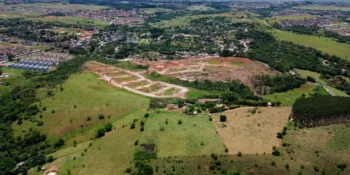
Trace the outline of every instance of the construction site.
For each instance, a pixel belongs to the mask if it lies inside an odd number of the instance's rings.
[[[104,64],[90,61],[85,64],[82,69],[86,72],[91,72],[99,75],[101,79],[105,80],[114,86],[125,89],[132,92],[146,96],[156,98],[183,98],[184,100],[186,94],[189,90],[187,88],[163,82],[157,81],[153,81],[146,78],[141,74],[143,73],[129,71],[124,69],[118,68],[114,66]]]
[[[187,81],[193,81],[197,80],[200,81],[205,80],[229,82],[235,80],[249,87],[253,91],[255,91],[254,86],[254,79],[255,75],[276,75],[280,73],[272,69],[268,65],[258,62],[256,62],[246,58],[230,57],[213,57],[211,58],[201,58],[193,59],[195,58],[172,61],[159,61],[137,60],[132,60],[133,64],[145,65],[149,65],[148,73],[155,72],[168,77],[172,77]]]

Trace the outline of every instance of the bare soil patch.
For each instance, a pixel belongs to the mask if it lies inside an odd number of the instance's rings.
[[[134,63],[149,66],[148,72],[156,72],[166,76],[173,77],[188,81],[203,80],[220,81],[229,82],[235,80],[249,87],[253,91],[255,91],[254,83],[255,75],[275,75],[279,73],[271,69],[266,65],[259,62],[255,62],[251,60],[246,58],[230,57],[214,57],[212,58],[195,58],[172,61],[155,61],[137,60],[133,60]]]
[[[255,114],[253,114],[254,107],[248,107],[246,108],[242,108],[226,111],[220,114],[215,114],[213,117],[213,122],[217,130],[225,145],[228,149],[230,154],[237,154],[239,151],[243,154],[257,154],[272,153],[272,146],[280,146],[281,140],[276,137],[277,133],[282,131],[283,128],[286,124],[291,111],[291,107],[270,107],[258,108]],[[220,120],[220,115],[227,115],[227,122],[221,122]]]
[[[187,88],[179,86],[157,81],[152,81],[144,77],[141,73],[119,68],[112,66],[96,62],[89,61],[82,66],[82,70],[86,72],[92,72],[102,76],[99,78],[107,81],[111,84],[120,88],[123,88],[129,91],[139,94],[151,97],[160,98],[173,98],[171,97],[180,98],[185,98],[186,93],[189,92]],[[164,94],[165,91],[172,88],[175,89],[172,94]]]

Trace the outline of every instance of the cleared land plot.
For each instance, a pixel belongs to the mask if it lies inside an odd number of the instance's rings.
[[[191,156],[210,155],[211,153],[220,154],[224,154],[224,146],[212,123],[209,120],[209,116],[204,114],[193,116],[187,116],[178,112],[171,112],[161,111],[158,113],[152,113],[145,123],[145,130],[139,140],[139,144],[156,144],[157,152],[157,157],[180,156]],[[181,120],[181,124],[177,123]]]
[[[288,32],[276,30],[273,30],[271,33],[279,40],[283,40],[288,41],[308,47],[311,47],[331,55],[335,55],[342,58],[347,60],[350,61],[350,51],[349,53],[350,48],[350,44],[346,44],[337,42],[333,39],[332,38],[313,36],[296,34]]]
[[[125,72],[120,71],[118,72],[111,72],[108,70],[106,71],[109,72],[105,74],[108,76],[113,77],[127,75],[127,73]]]
[[[143,81],[133,82],[135,83],[130,83],[125,86],[127,86],[131,88],[135,88],[140,86],[144,86],[150,83],[146,80],[141,80]]]
[[[155,92],[161,89],[167,87],[165,86],[160,83],[155,83],[157,84],[154,84],[149,87],[144,88],[140,89],[141,91],[150,93],[151,92]]]
[[[112,80],[116,82],[121,83],[132,81],[139,79],[137,77],[129,76],[130,77],[116,78],[112,78]]]
[[[279,147],[281,143],[280,139],[276,138],[276,134],[281,131],[288,121],[288,118],[291,111],[291,107],[269,107],[267,108],[259,108],[254,115],[251,111],[255,108],[242,108],[223,112],[223,113],[213,115],[213,119],[214,125],[225,145],[228,149],[230,154],[236,154],[241,151],[244,154],[256,154],[271,153],[273,146]],[[227,122],[221,122],[220,120],[220,115],[227,115]]]
[[[322,79],[320,79],[320,74],[316,72],[306,71],[308,70],[295,69],[297,73],[299,73],[301,77],[306,78],[308,77],[306,76],[310,76],[316,79],[317,83],[325,87],[330,90],[330,91],[334,93],[334,95],[339,96],[348,96],[347,94],[337,89],[330,86],[328,86],[326,81]]]
[[[167,89],[164,93],[164,95],[171,95],[176,93],[180,90],[175,88],[169,88],[171,89]]]
[[[142,61],[138,60],[133,62],[137,63],[135,64],[148,65],[149,67],[148,71],[150,72],[154,71],[167,77],[171,77],[178,78],[183,80],[192,81],[196,80],[201,81],[205,80],[218,81],[224,81],[229,82],[234,80],[238,81],[247,86],[254,91],[254,86],[253,81],[255,75],[275,75],[279,73],[272,70],[267,66],[261,63],[252,61],[252,60],[246,58],[232,57],[214,57],[212,58],[206,58],[186,59],[175,61],[164,61],[160,62]]]
[[[298,6],[293,8],[303,9],[318,10],[322,10],[337,11],[350,11],[350,7],[345,7],[331,6],[315,5],[309,5],[305,6]]]
[[[167,83],[161,82],[155,82],[145,78],[143,74],[139,72],[134,72],[127,70],[104,64],[90,61],[85,63],[82,70],[95,73],[99,75],[101,79],[108,81],[111,85],[119,87],[135,93],[151,97],[160,98],[173,98],[171,97],[180,98],[185,98],[185,95],[188,91],[188,89],[184,87],[173,85]],[[169,88],[174,88],[180,89],[176,93],[169,95],[165,95],[161,93],[163,89],[165,90]],[[125,73],[124,75],[116,76],[112,76],[116,71]],[[144,85],[141,84],[145,83],[140,81],[146,81],[148,82]],[[133,65],[136,67],[141,65]],[[134,85],[127,86],[132,83]],[[144,88],[143,86],[150,84]]]
[[[90,130],[96,126],[106,122],[111,122],[131,113],[140,108],[147,108],[149,99],[126,92],[109,85],[107,82],[100,80],[94,75],[90,73],[83,73],[76,75],[72,75],[63,85],[63,91],[59,91],[59,86],[54,92],[55,96],[51,98],[45,98],[42,102],[40,109],[46,108],[46,110],[42,112],[42,119],[39,114],[35,117],[40,121],[44,122],[43,126],[38,127],[38,130],[49,137],[55,138],[63,136],[70,137],[74,136],[77,133],[83,133]],[[18,125],[15,121],[13,125],[14,133],[16,136],[25,134],[31,128],[37,128],[37,123],[24,120],[23,125]],[[104,114],[104,119],[99,119],[99,114]],[[87,120],[88,116],[90,116],[91,120]],[[22,132],[24,129],[26,132]]]
[[[299,88],[293,89],[286,92],[276,93],[265,95],[263,97],[264,99],[272,101],[278,101],[282,103],[282,105],[285,105],[292,106],[296,100],[298,98],[302,96],[302,94],[307,95],[310,93],[313,93],[313,89],[317,86],[313,84],[308,82],[304,84]]]

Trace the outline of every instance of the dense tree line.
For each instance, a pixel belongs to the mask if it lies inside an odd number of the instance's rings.
[[[254,38],[254,40],[251,44],[251,51],[249,51],[247,56],[252,59],[260,61],[269,64],[273,68],[279,71],[283,72],[287,72],[293,68],[297,68],[326,74],[334,76],[343,74],[345,76],[350,77],[350,73],[341,71],[342,69],[349,70],[350,68],[350,62],[333,55],[324,54],[317,50],[312,48],[299,45],[284,41],[278,41],[270,34],[265,32],[259,31],[252,31],[248,32],[241,32],[237,33],[237,38]],[[326,66],[323,64],[323,60],[327,60],[331,63]]]
[[[285,92],[292,89],[297,88],[298,88],[303,84],[307,81],[306,80],[300,77],[289,75],[276,76],[272,76],[266,75],[267,76],[262,76],[262,80],[265,86],[267,86],[271,88],[270,93],[281,92]]]
[[[350,97],[330,96],[313,96],[315,97],[306,98],[302,97],[297,99],[293,107],[292,115],[294,120],[299,126],[304,127],[313,127],[333,124],[340,123],[350,122]]]

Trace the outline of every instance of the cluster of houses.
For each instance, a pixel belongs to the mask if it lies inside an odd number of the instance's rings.
[[[338,33],[339,35],[346,36],[350,36],[350,25],[347,23],[337,23],[339,24],[334,24],[326,27],[326,30],[332,31]]]
[[[117,17],[135,17],[137,16],[137,12],[135,9],[129,10],[119,10],[112,8],[110,9],[104,9],[97,11],[81,11],[73,15],[77,17],[78,17],[94,19],[99,20],[106,21],[110,21],[116,18]]]
[[[72,57],[67,54],[48,52],[39,52],[35,53],[36,57],[25,59],[22,60],[17,63],[8,62],[6,67],[13,68],[27,70],[37,71],[46,72],[50,71],[54,66],[61,62],[66,61],[72,58]]]
[[[21,69],[26,70],[39,71],[43,72],[47,72],[54,66],[50,64],[52,63],[46,62],[42,62],[30,61],[24,60],[24,61],[18,64],[8,64],[8,67],[11,68]]]
[[[278,21],[279,24],[283,26],[314,26],[325,27],[337,22],[335,19],[327,18],[318,18],[314,19],[310,19],[294,20],[286,20]]]

